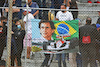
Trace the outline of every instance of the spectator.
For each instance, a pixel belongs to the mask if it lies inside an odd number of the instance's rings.
[[[68,0],[68,2],[67,3],[70,9],[78,9],[76,1],[78,0]],[[78,11],[71,11],[74,19],[78,18]]]
[[[20,18],[18,17],[18,13],[20,12],[20,9],[15,8],[18,7],[18,4],[15,4],[15,1],[17,0],[13,0],[13,10],[12,8],[13,15],[12,19],[16,18]],[[8,13],[9,9],[7,8],[5,8],[5,11]],[[8,7],[8,4],[6,4],[6,7]],[[7,15],[8,18],[8,14]]]
[[[96,49],[96,60],[98,60],[99,61],[99,65],[100,67],[100,44],[99,46],[100,42],[100,24],[97,23],[95,26],[97,28],[98,34],[96,35],[99,35],[97,39],[96,40],[96,45],[95,43]]]
[[[100,37],[98,37],[96,41],[96,58],[99,62],[99,66],[100,64],[100,59],[99,61],[100,55],[100,51],[99,53],[100,47],[99,46],[100,40],[99,39]],[[99,32],[100,28],[100,11],[98,11],[99,17],[96,24],[96,27],[98,31],[98,36],[100,32],[100,30]]]
[[[39,8],[38,4],[36,2],[32,2],[32,0],[28,0],[28,6],[34,8]],[[33,9],[32,9],[31,13],[32,13],[35,18],[36,18],[36,16],[39,12],[39,10]],[[26,4],[23,6],[26,7]],[[23,13],[24,15],[24,12]]]
[[[6,17],[2,17],[0,18],[2,25],[0,25],[0,48],[1,46],[0,51],[0,61],[2,56],[3,52],[5,46],[6,48],[6,41],[7,31],[6,22],[4,22],[5,18]]]
[[[1,16],[0,18],[1,20],[0,25],[3,26],[4,26],[4,23],[7,23],[7,17]]]
[[[32,35],[32,31],[31,20],[35,18],[34,17],[31,13],[31,9],[28,9],[28,13],[29,12],[27,15],[27,9],[24,9],[24,13],[25,17],[24,16],[23,20],[25,24],[25,29],[27,34],[25,35],[24,42],[24,47],[27,41],[27,58],[29,59],[30,58],[31,46]],[[28,16],[28,21],[27,19]]]
[[[71,12],[67,11],[62,11],[64,10],[57,12],[56,17],[56,19],[54,20],[65,21],[73,20],[73,16]],[[66,5],[64,4],[62,4],[60,8],[61,9],[66,9]]]
[[[57,11],[56,20],[63,21],[68,21],[73,20],[73,16],[72,16],[71,12],[67,11],[59,11],[58,13]],[[62,53],[64,54],[57,54],[58,64],[59,67],[61,67],[61,59],[62,57],[63,65],[65,67],[66,67],[66,60],[65,62],[66,53]],[[66,5],[64,4],[62,4],[60,8],[61,9],[66,9]],[[74,56],[73,54],[72,56],[70,52],[70,57]],[[60,57],[61,57],[61,58],[60,59]],[[72,64],[71,63],[71,65],[72,65]]]
[[[91,22],[92,20],[89,16],[86,20],[86,25],[81,27],[80,26],[79,33],[79,41],[80,39],[79,43],[79,47],[82,57],[82,67],[87,67],[88,65],[88,61],[90,61],[90,67],[96,67],[96,61],[95,63],[96,55],[95,43],[95,39],[98,37],[96,28],[92,26],[91,27]],[[87,38],[88,41],[85,41],[84,39],[87,35],[88,36],[88,40]],[[84,36],[84,37],[83,38],[83,36]]]
[[[11,66],[14,66],[14,61],[17,53],[17,48],[16,43],[14,37],[14,33],[17,29],[16,25],[14,24],[19,20],[15,18],[14,19],[12,24],[12,28],[11,35],[12,33],[11,44]],[[15,61],[16,65],[17,63],[17,61]]]
[[[18,64],[15,64],[19,67],[21,67],[22,66],[21,61],[21,54],[23,50],[23,40],[25,35],[25,31],[24,24],[22,21],[23,20],[17,21],[15,23],[16,27],[17,25],[17,30],[13,32],[15,33],[13,34],[14,36],[14,38],[16,45],[17,50],[16,48],[17,51],[16,54],[11,56],[11,66],[14,66],[14,61],[16,59],[18,60],[16,61],[15,62]],[[16,19],[15,18],[15,20],[16,20]]]
[[[39,42],[37,43],[41,42],[39,43],[47,42],[51,40],[53,40],[52,35],[54,32],[55,27],[53,22],[52,21],[48,21],[44,20],[46,21],[40,21],[39,24],[40,32],[42,36],[39,38],[33,40],[33,42]],[[49,67],[50,64],[53,57],[53,55],[51,54],[46,54],[45,52],[45,58],[41,66],[42,67]]]
[[[3,28],[4,27],[0,26],[0,48],[1,46],[0,53],[0,61],[3,53],[5,43],[4,45],[3,41],[4,43],[3,38],[5,37],[2,37],[3,33]]]

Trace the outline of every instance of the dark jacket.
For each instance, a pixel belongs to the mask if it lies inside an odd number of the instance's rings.
[[[91,44],[95,43],[95,39],[96,40],[98,36],[98,32],[96,28],[94,26],[88,25],[86,25],[79,28],[79,41],[81,46],[82,44],[82,37],[83,37],[85,32],[89,34],[91,38]],[[84,44],[83,43],[83,45],[84,45]]]
[[[16,30],[14,33],[14,37],[17,49],[17,56],[19,53],[20,55],[23,49],[23,41],[25,34],[25,30]]]
[[[0,33],[0,46],[6,46],[6,40],[7,32],[7,28],[3,23],[4,27],[3,25],[3,30],[2,31],[4,32]]]
[[[12,33],[12,38],[11,43],[12,41],[11,48],[11,55],[17,55],[21,53],[23,49],[23,41],[25,34],[25,30],[18,30],[17,26],[14,24],[13,23],[12,30],[14,33],[13,35]]]

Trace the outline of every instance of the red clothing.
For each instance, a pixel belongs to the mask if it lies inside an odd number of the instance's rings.
[[[90,1],[88,1],[88,3],[93,3]]]

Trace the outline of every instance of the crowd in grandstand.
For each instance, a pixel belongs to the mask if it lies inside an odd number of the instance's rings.
[[[12,7],[13,5],[12,14],[12,28],[11,35],[12,33],[11,42],[11,65],[12,67],[16,66],[14,65],[14,61],[18,67],[20,67],[22,66],[21,59],[22,52],[24,47],[27,46],[27,59],[30,59],[31,47],[32,34],[32,30],[31,19],[37,19],[46,20],[44,21],[39,22],[39,28],[43,39],[46,41],[52,40],[51,36],[54,31],[55,27],[53,27],[51,26],[53,22],[47,20],[51,20],[52,19],[48,19],[48,14],[49,10],[24,9],[19,9],[15,7],[19,7],[26,7],[27,5],[26,3],[24,6],[22,6],[22,0],[13,0]],[[79,48],[80,52],[78,54],[77,52],[73,53],[69,53],[69,55],[68,57],[65,56],[68,55],[68,53],[59,54],[55,55],[57,56],[58,63],[58,67],[62,67],[61,60],[63,63],[63,67],[67,67],[66,58],[68,59],[69,63],[70,63],[70,67],[87,67],[88,65],[88,63],[90,63],[90,67],[98,67],[97,64],[96,60],[98,60],[100,65],[100,35],[99,37],[100,29],[100,18],[98,18],[97,22],[94,22],[97,24],[91,24],[92,22],[92,20],[89,16],[86,20],[86,24],[84,26],[80,27],[79,28]],[[65,9],[67,10],[56,11],[55,12],[56,15],[54,20],[59,21],[67,21],[74,20],[78,19],[80,21],[80,19],[78,17],[78,11],[66,11],[70,9],[78,9],[76,1],[78,0],[51,0],[51,7],[49,8],[61,9]],[[0,9],[0,44],[0,66],[5,66],[5,61],[7,60],[2,60],[3,51],[6,46],[7,38],[8,15],[9,9],[7,8],[3,9]],[[28,0],[28,4],[28,8],[47,8],[46,5],[46,0]],[[49,54],[44,54],[45,56],[45,58],[42,64],[41,63],[41,67],[50,67],[47,65],[49,61],[51,56],[54,56]],[[0,7],[9,7],[8,0],[0,0]],[[87,38],[91,38],[87,44],[82,38],[85,38],[85,34]],[[46,32],[48,34],[46,35],[51,37],[46,37],[47,36],[43,34]],[[86,3],[92,3],[91,0],[90,0]],[[95,1],[95,3],[100,3],[99,1]],[[100,11],[98,11],[99,17],[100,15]],[[46,30],[43,29],[45,28]],[[82,22],[78,22],[80,23]],[[43,41],[42,39],[41,41]]]

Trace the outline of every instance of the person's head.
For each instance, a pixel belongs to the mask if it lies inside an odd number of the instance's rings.
[[[19,21],[21,25],[21,30],[25,30],[25,22],[24,24],[23,20],[19,20]]]
[[[40,21],[39,24],[40,32],[43,37],[48,40],[51,39],[52,34],[54,33],[55,27],[53,22],[52,21],[48,21],[44,20],[46,21]]]
[[[27,9],[22,9],[25,11],[23,12],[25,16],[26,14],[27,16]],[[28,13],[31,13],[31,9],[28,9]]]
[[[14,21],[14,22],[18,29],[24,30],[24,22],[23,21],[18,19],[19,18],[15,18]]]
[[[63,3],[60,8],[61,9],[66,9],[66,4]],[[63,11],[61,12],[65,12],[67,11]]]
[[[20,20],[18,18],[14,18],[13,21],[13,23],[16,23]]]
[[[86,22],[87,25],[91,25],[92,21],[93,20],[89,17],[87,17]]]
[[[1,25],[4,26],[7,24],[7,17],[3,16],[0,17]]]
[[[6,22],[7,22],[7,17],[3,16],[0,17],[1,23]]]

